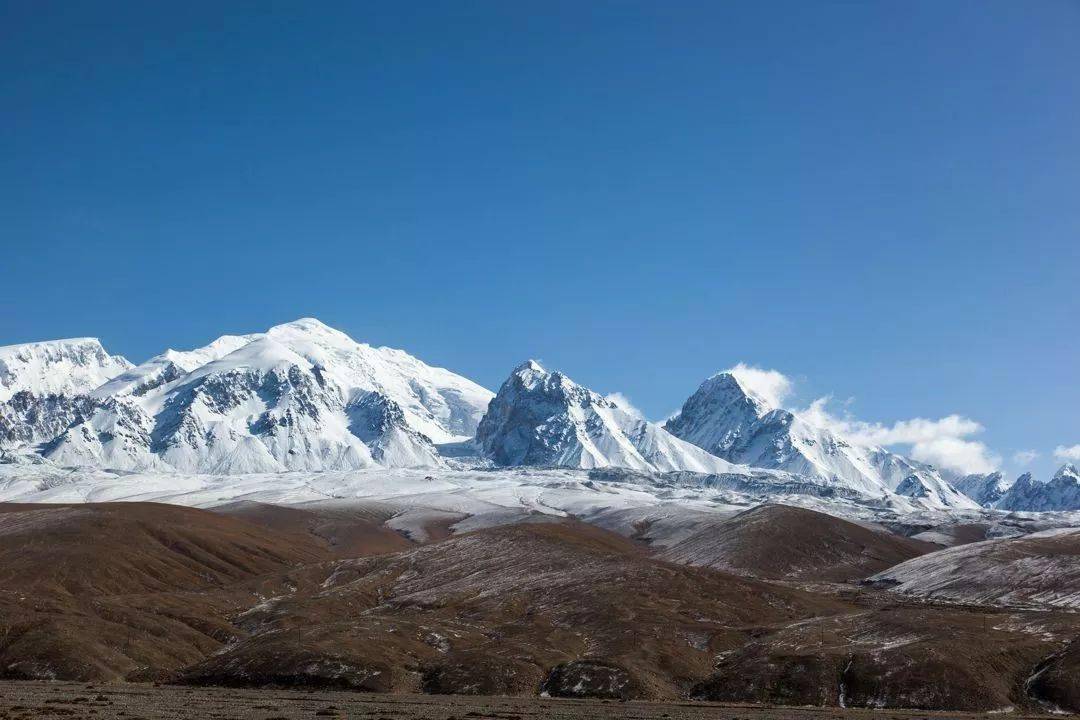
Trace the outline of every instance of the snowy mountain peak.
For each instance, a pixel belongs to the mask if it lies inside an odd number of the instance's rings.
[[[139,365],[128,370],[95,389],[90,395],[97,398],[104,398],[129,394],[137,396],[143,395],[162,385],[177,379],[186,373],[191,372],[244,346],[256,339],[258,335],[233,336],[227,335],[218,338],[206,346],[188,351],[180,351],[169,349]]]
[[[1053,480],[1067,479],[1071,479],[1075,481],[1080,481],[1080,472],[1074,464],[1070,463],[1066,463],[1059,468],[1053,477]]]
[[[340,335],[345,336],[341,332],[331,327],[314,317],[304,317],[290,322],[282,323],[271,328],[268,333],[280,332],[286,330],[295,330],[303,332],[316,332],[320,333]]]
[[[516,367],[511,373],[510,380],[515,379],[524,387],[533,388],[540,384],[548,381],[554,374],[550,373],[535,360],[529,359]]]
[[[518,365],[512,372],[512,375],[518,376],[523,378],[537,376],[545,376],[549,374],[536,360],[530,359]]]
[[[86,393],[133,366],[123,357],[110,355],[96,338],[73,338],[0,347],[0,402],[8,400],[17,392],[28,391],[36,396]]]
[[[936,471],[929,467],[921,471],[915,472],[909,475],[895,488],[894,492],[898,495],[922,501],[922,505],[940,508],[973,508],[977,506],[973,499],[959,492],[940,477]]]
[[[344,333],[329,326],[314,318],[302,318],[297,320],[277,325],[271,328],[266,332],[267,336],[281,340],[286,343],[295,342],[302,338],[306,338],[319,343],[342,347],[347,347],[357,344],[354,340]]]
[[[483,453],[497,464],[505,466],[531,465],[587,468],[622,467],[640,470],[690,470],[700,472],[729,472],[730,464],[674,437],[657,425],[649,423],[595,392],[576,383],[560,372],[548,372],[537,363],[531,361],[516,368],[503,384],[477,429],[476,443]]]
[[[704,381],[685,403],[678,414],[666,423],[665,428],[675,435],[721,457],[726,457],[745,436],[746,429],[769,413],[771,409],[762,399],[749,393],[733,374],[725,372],[714,375]]]
[[[745,380],[740,378],[738,372],[726,371],[712,376],[704,382],[701,388],[714,393],[723,393],[737,398],[741,396],[746,402],[753,406],[759,417],[764,415],[777,407],[762,394],[753,389],[751,385]]]

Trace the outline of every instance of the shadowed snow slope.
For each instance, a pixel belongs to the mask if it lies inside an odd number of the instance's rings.
[[[477,430],[477,442],[482,451],[497,464],[504,466],[534,465],[585,468],[619,467],[649,471],[686,470],[705,473],[723,473],[732,471],[731,464],[673,436],[662,428],[647,421],[634,412],[577,384],[561,373],[547,371],[533,360],[515,369],[499,390]]]
[[[950,548],[905,562],[871,577],[871,582],[905,594],[966,604],[993,604],[1002,606],[1080,608],[1080,528],[1043,531],[1017,538],[997,539]]]

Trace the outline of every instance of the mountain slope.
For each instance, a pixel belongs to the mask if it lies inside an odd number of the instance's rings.
[[[922,505],[930,507],[975,508],[977,504],[957,491],[934,469],[878,447],[861,446],[851,442],[833,430],[815,425],[800,415],[774,406],[742,382],[734,372],[723,372],[707,379],[684,404],[679,413],[663,426],[672,434],[730,462],[785,471],[812,479],[823,484],[839,486],[872,496],[880,496],[892,491],[919,500]]]
[[[0,448],[10,448],[35,445],[52,440],[71,426],[82,422],[92,416],[99,406],[92,398],[82,395],[50,394],[39,397],[28,390],[20,390],[12,395],[6,402],[0,402]]]
[[[927,598],[969,604],[1051,608],[1080,608],[1080,528],[1068,528],[1041,532],[1015,538],[996,539],[949,548],[905,562],[871,577],[870,582],[897,592]]]
[[[577,384],[559,372],[549,372],[533,360],[515,369],[496,395],[477,430],[476,442],[484,454],[501,466],[535,465],[586,468],[620,467],[646,471],[686,470],[707,473],[733,472],[731,464],[673,436],[662,428],[647,421],[610,400]]]
[[[96,338],[78,338],[5,346],[0,348],[0,402],[6,401],[19,391],[27,391],[39,397],[55,394],[75,395],[88,392],[132,367],[125,358],[108,354]]]
[[[709,525],[664,551],[659,557],[668,561],[712,568],[767,579],[815,581],[844,581],[861,579],[901,562],[937,549],[932,545],[882,531],[876,531],[854,523],[808,509],[779,505],[764,505]]]
[[[953,480],[952,484],[956,489],[972,499],[980,505],[986,507],[994,505],[1007,492],[1009,485],[1000,471],[987,474],[970,474],[962,476]]]

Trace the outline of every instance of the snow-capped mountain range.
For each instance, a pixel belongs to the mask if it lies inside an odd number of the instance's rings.
[[[1030,473],[1026,473],[1017,479],[992,506],[998,509],[1014,511],[1050,511],[1064,509],[1080,509],[1080,472],[1073,464],[1064,464],[1048,483],[1041,483],[1034,480]]]
[[[652,475],[691,473],[699,485],[784,492],[797,488],[827,497],[831,493],[930,509],[1080,510],[1080,479],[1072,466],[1065,466],[1050,483],[1036,483],[1028,476],[1007,487],[1000,474],[952,477],[881,447],[861,445],[767,400],[729,372],[709,377],[665,426],[651,423],[613,397],[605,397],[531,361],[515,369],[496,394],[449,370],[432,367],[400,350],[362,344],[314,319],[302,319],[249,335],[225,335],[202,348],[186,351],[168,350],[137,366],[109,353],[94,339],[61,340],[0,348],[0,461],[119,471],[237,475],[260,473],[346,471],[370,468],[443,468],[477,463],[497,467],[619,468]]]

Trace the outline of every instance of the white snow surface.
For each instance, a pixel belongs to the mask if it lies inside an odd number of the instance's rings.
[[[88,392],[132,367],[124,357],[108,354],[96,338],[76,338],[14,345],[0,347],[0,402],[8,401],[16,392],[28,391],[37,396],[53,394],[75,394]]]
[[[153,387],[195,370],[244,346],[256,339],[257,335],[232,336],[224,335],[203,347],[188,351],[178,351],[170,349],[127,371],[94,389],[90,394],[94,397],[101,398],[131,394],[143,394]]]
[[[764,486],[760,492],[740,492],[720,487],[715,476],[686,473],[637,473],[628,471],[543,468],[476,469],[472,468],[370,468],[361,470],[230,475],[84,470],[44,465],[0,465],[0,502],[61,503],[151,501],[207,508],[243,501],[288,505],[378,506],[392,511],[388,525],[421,538],[428,523],[454,520],[451,530],[458,532],[540,518],[573,516],[629,536],[637,536],[659,547],[669,547],[717,519],[766,503],[795,505],[866,524],[927,526],[980,522],[990,526],[993,535],[1013,535],[1055,528],[1080,526],[1080,513],[1007,514],[991,510],[922,509],[897,496],[877,505],[859,498],[823,497]]]

